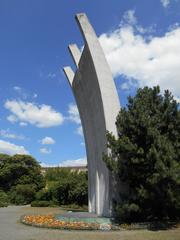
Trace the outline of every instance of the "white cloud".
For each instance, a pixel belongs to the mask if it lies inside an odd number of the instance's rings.
[[[51,153],[51,149],[44,148],[40,148],[40,152],[43,154],[50,154]]]
[[[45,136],[47,137],[45,137],[39,141],[42,143],[40,144],[47,145],[55,144],[55,140],[53,138],[49,137]]]
[[[43,167],[76,167],[87,166],[87,160],[84,156],[84,158],[81,158],[73,160],[66,160],[58,164],[53,164],[41,163],[39,164]]]
[[[14,90],[18,92],[20,92],[21,91],[21,87],[18,86],[14,86],[13,89]]]
[[[18,121],[15,115],[9,115],[7,118],[8,121],[12,123],[14,123]]]
[[[135,16],[135,10],[129,10],[126,12],[125,13],[123,17],[123,20],[128,23],[128,24],[133,25],[137,23],[137,20]]]
[[[86,166],[87,164],[87,159],[85,158],[78,158],[80,159],[72,160],[66,160],[59,164],[59,166],[67,167],[80,166]]]
[[[61,113],[55,111],[51,106],[43,104],[44,105],[38,105],[34,103],[21,101],[13,100],[7,100],[5,103],[5,108],[9,110],[12,114],[6,118],[11,122],[13,122],[18,121],[31,124],[41,128],[57,126],[62,124],[64,120],[64,118]],[[22,123],[21,122],[21,125],[22,127]]]
[[[178,2],[179,0],[160,0],[164,8],[166,8],[174,1],[174,2]]]
[[[101,44],[103,48],[108,62],[113,73],[114,77],[123,76],[127,79],[127,84],[130,86],[136,84],[136,86],[141,87],[146,85],[151,87],[159,84],[162,90],[168,89],[173,92],[176,98],[180,97],[180,36],[180,27],[174,28],[168,31],[162,36],[157,36],[152,37],[147,40],[147,36],[142,35],[134,26],[126,25],[120,25],[116,30],[110,33],[106,33],[102,34],[99,38]]]
[[[5,130],[4,129],[0,130],[0,136],[6,138],[14,139],[21,140],[25,140],[26,138],[22,135],[17,135],[13,133],[11,133],[9,129]]]
[[[47,76],[47,78],[51,78],[51,79],[56,77],[56,74],[54,73],[48,73]]]
[[[26,122],[25,122],[20,122],[19,125],[23,127],[28,125],[27,124]]]
[[[167,8],[170,3],[171,0],[160,0],[163,6],[163,7]]]
[[[82,126],[80,126],[76,129],[75,133],[81,136],[83,136],[83,131]]]
[[[81,124],[81,122],[78,109],[76,105],[72,103],[70,105],[69,103],[68,110],[68,115],[69,113],[68,119],[72,121],[73,122],[78,123],[76,124]]]
[[[75,133],[81,136],[83,136],[83,132],[81,124],[81,121],[79,113],[77,106],[78,105],[76,105],[72,103],[70,105],[69,103],[68,110],[68,115],[67,119],[79,125],[76,130]]]
[[[56,168],[54,167],[60,167],[58,165],[54,164],[49,164],[41,162],[41,164],[40,162],[41,167],[46,168],[52,168],[50,167],[54,168],[52,167]]]
[[[32,97],[35,98],[39,97],[38,96],[37,92],[36,94],[35,92]]]
[[[180,103],[180,97],[174,97],[174,101],[175,100],[178,102],[176,103]]]
[[[25,89],[18,86],[14,86],[13,89],[13,90],[17,92],[19,96],[20,96],[24,99],[27,99],[29,97],[29,93],[27,93],[27,91]]]
[[[121,83],[121,89],[124,90],[129,90],[129,86],[125,81],[122,85]]]
[[[3,153],[11,155],[18,154],[29,154],[29,152],[23,147],[25,146],[19,146],[9,142],[2,140],[0,140],[0,152]]]
[[[38,94],[37,96],[37,93],[31,93],[27,91],[27,90],[23,88],[18,86],[14,86],[13,89],[17,94],[18,92],[18,94],[22,99],[26,100],[28,98],[33,98],[33,99],[37,98]]]

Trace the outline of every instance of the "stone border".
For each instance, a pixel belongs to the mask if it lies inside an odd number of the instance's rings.
[[[36,223],[35,221],[31,222],[32,221],[28,222],[25,218],[30,217],[36,217],[40,215],[23,215],[22,217],[21,215],[20,222],[23,224],[30,226],[44,228],[52,229],[69,230],[92,230],[96,231],[99,230],[104,231],[108,231],[113,230],[111,225],[109,224],[101,224],[91,223],[73,222],[67,222],[59,221],[54,218],[54,216],[52,216],[52,221],[50,224],[42,223]],[[42,218],[47,216],[45,216],[45,215],[41,215]]]
[[[54,215],[24,215],[20,217],[20,222],[23,224],[30,226],[44,228],[52,229],[67,230],[71,231],[71,230],[96,231],[115,231],[136,230],[166,230],[170,228],[180,228],[180,223],[176,222],[156,222],[136,223],[129,224],[123,223],[125,224],[118,224],[96,223],[78,222],[60,221],[56,219]],[[45,223],[41,223],[35,222],[35,218],[43,218],[47,220],[46,217],[50,220],[49,224]],[[34,218],[34,220],[28,222],[26,218]]]

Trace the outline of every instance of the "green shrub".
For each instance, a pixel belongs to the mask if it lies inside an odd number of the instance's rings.
[[[23,205],[31,203],[35,198],[36,190],[36,186],[32,184],[27,184],[23,185],[19,184],[12,188],[9,194],[10,196],[10,201],[15,204],[20,205],[22,204]]]
[[[9,199],[8,201],[8,196],[4,191],[0,190],[0,207],[7,207],[8,205]]]
[[[67,176],[66,177],[64,176],[60,179],[54,187],[54,195],[60,205],[75,204],[82,206],[83,205],[87,205],[88,199],[88,190],[87,173],[81,172],[82,173],[73,172],[69,172]]]
[[[35,198],[36,200],[41,201],[41,200],[44,201],[48,201],[52,200],[53,196],[53,192],[51,188],[49,189],[43,189],[36,193]]]
[[[87,213],[88,209],[88,206],[86,205],[81,206],[73,203],[73,204],[64,205],[60,205],[61,208],[67,210],[68,211],[72,210],[73,211],[86,211]]]
[[[88,181],[87,172],[76,172],[78,171],[73,172],[69,169],[62,169],[59,168],[55,169],[48,169],[45,176],[46,182],[46,187],[47,189],[40,190],[36,195],[36,200],[50,201],[56,202],[57,205],[60,205],[75,204],[80,206],[87,205],[88,201]]]
[[[7,207],[8,205],[8,203],[2,202],[0,202],[0,207]]]
[[[57,205],[52,201],[50,201],[40,200],[42,201],[38,200],[40,201],[36,200],[32,202],[31,203],[31,207],[50,207],[51,206],[52,207]]]

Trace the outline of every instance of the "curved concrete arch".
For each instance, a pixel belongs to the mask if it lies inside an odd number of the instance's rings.
[[[82,54],[78,49],[76,45],[70,45],[69,49],[77,69],[75,73],[73,71],[70,67],[65,67],[64,71],[68,79],[77,103],[83,128],[86,146],[88,166],[88,176],[89,212],[92,212],[102,216],[111,216],[111,202],[113,195],[115,195],[116,191],[112,186],[112,179],[110,173],[102,159],[103,152],[107,152],[106,142],[107,144],[106,133],[107,130],[114,133],[116,135],[116,130],[115,121],[120,108],[120,105],[118,96],[111,72],[97,37],[87,17],[84,13],[75,15],[84,39],[85,44]]]

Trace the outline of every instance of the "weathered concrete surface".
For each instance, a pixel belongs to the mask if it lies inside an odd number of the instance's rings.
[[[80,115],[84,133],[86,148],[88,165],[89,193],[89,211],[97,214],[101,216],[111,216],[111,202],[113,194],[117,191],[111,185],[112,183],[110,174],[105,164],[102,159],[102,154],[107,152],[106,142],[107,144],[106,133],[107,130],[114,133],[116,136],[116,131],[115,120],[120,108],[120,105],[118,96],[111,72],[97,37],[85,14],[77,14],[76,19],[84,38],[85,46],[80,57],[80,53],[75,45],[70,45],[70,51],[77,68],[72,82],[72,75],[68,77],[70,70],[66,67],[64,70],[72,88],[76,100]]]

